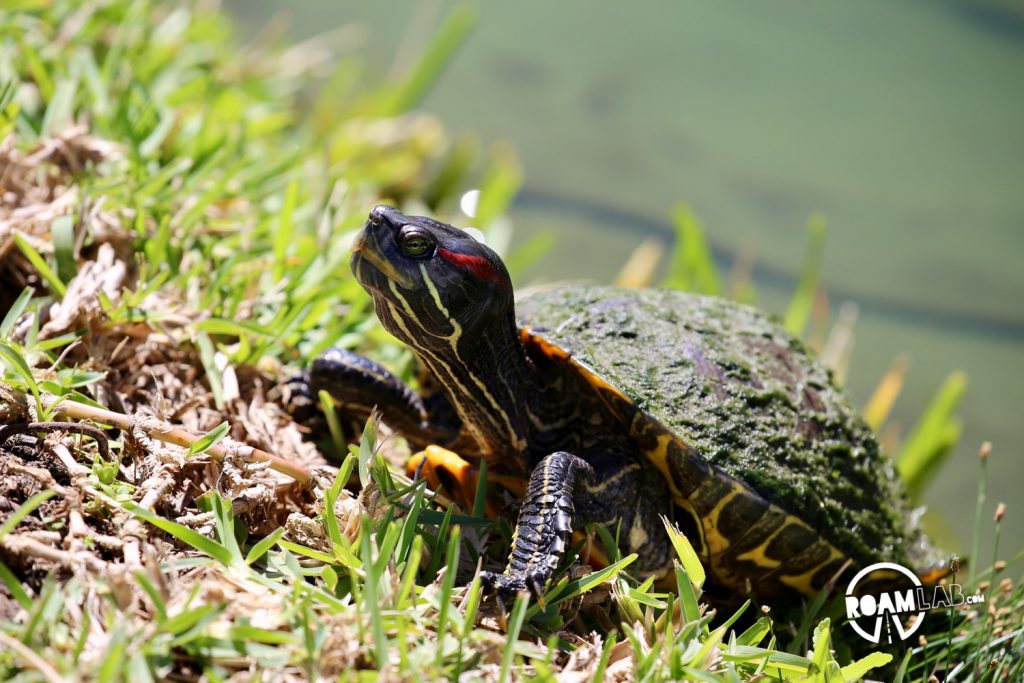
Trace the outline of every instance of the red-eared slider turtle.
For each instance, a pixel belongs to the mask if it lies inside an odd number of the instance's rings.
[[[377,206],[353,245],[352,270],[373,299],[377,316],[388,331],[411,348],[439,391],[419,396],[377,363],[338,348],[316,359],[309,373],[313,389],[327,389],[345,408],[366,413],[377,405],[387,423],[415,445],[441,444],[470,460],[487,459],[490,471],[528,477],[507,570],[483,577],[486,586],[504,596],[525,589],[539,592],[563,556],[571,531],[586,523],[607,523],[625,551],[638,553],[640,570],[655,574],[669,568],[674,554],[661,518],[668,517],[687,535],[706,567],[710,583],[733,595],[749,595],[771,602],[787,593],[813,595],[846,565],[852,570],[880,560],[906,563],[925,547],[912,525],[892,464],[881,453],[874,435],[834,385],[827,370],[793,336],[753,308],[710,297],[667,291],[571,286],[515,302],[509,276],[498,255],[466,232],[425,217],[407,217],[390,207]]]

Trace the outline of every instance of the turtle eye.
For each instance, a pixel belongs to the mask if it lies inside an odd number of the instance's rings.
[[[427,255],[433,246],[434,242],[432,237],[421,229],[414,226],[408,226],[402,230],[400,237],[400,242],[402,250],[407,256],[419,257]]]

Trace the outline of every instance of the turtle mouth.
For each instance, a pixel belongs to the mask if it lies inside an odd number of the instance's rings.
[[[382,255],[380,247],[375,236],[367,225],[356,237],[351,247],[352,255],[350,265],[357,279],[362,285],[373,288],[375,284],[364,267],[367,263],[374,269],[386,278],[396,283],[405,289],[411,289],[415,287],[415,282],[406,274],[400,271]]]

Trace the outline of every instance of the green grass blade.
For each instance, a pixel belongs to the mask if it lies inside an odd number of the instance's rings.
[[[198,439],[190,445],[187,452],[187,456],[192,456],[200,454],[206,451],[215,445],[225,437],[230,429],[229,423],[225,421],[220,424],[212,430]]]
[[[706,578],[706,572],[695,550],[688,540],[666,517],[662,517],[663,524],[682,565],[690,579],[698,589],[702,587]]]
[[[386,115],[395,115],[405,112],[417,105],[464,42],[477,20],[478,12],[471,4],[454,6],[444,22],[437,30],[418,62],[392,97],[385,111]]]
[[[485,459],[480,462],[478,473],[478,479],[474,497],[472,515],[474,517],[483,518],[485,515],[485,509],[487,500],[488,482],[488,461]]]
[[[372,545],[373,534],[369,518],[363,518],[362,522],[361,545],[361,559],[367,571],[363,597],[365,608],[369,612],[373,639],[373,650],[378,670],[383,672],[388,664],[388,656],[389,642],[384,629],[379,598],[379,590],[381,575],[377,570],[377,565],[373,562]]]
[[[324,509],[322,515],[325,529],[329,538],[334,545],[341,545],[343,540],[339,525],[337,520],[335,507],[336,499],[336,494],[333,489],[324,490]]]
[[[108,642],[105,654],[100,664],[97,674],[97,682],[102,683],[111,683],[122,680],[124,676],[123,667],[125,663],[125,655],[127,648],[127,640],[122,628],[116,627]]]
[[[333,398],[327,391],[319,390],[318,396],[321,411],[327,424],[332,443],[337,452],[344,452],[345,444],[345,438],[337,412]],[[353,457],[350,453],[348,457]]]
[[[784,318],[784,327],[797,337],[802,337],[808,323],[818,289],[824,252],[826,232],[826,221],[822,214],[813,214],[807,223],[807,245],[796,288]]]
[[[66,294],[66,285],[50,267],[44,258],[20,232],[14,232],[14,238],[15,242],[19,249],[46,282],[52,291],[61,298]]]
[[[170,646],[179,647],[198,638],[205,630],[227,607],[223,604],[209,604],[196,607],[189,607],[165,620],[161,630],[174,636]]]
[[[688,205],[680,204],[673,209],[673,220],[676,230],[676,243],[666,279],[662,286],[681,290],[716,295],[721,293],[720,280],[712,253],[706,239],[704,229]]]
[[[58,277],[64,282],[70,282],[77,273],[77,265],[75,257],[74,240],[74,229],[75,221],[72,215],[65,215],[52,220],[51,229]]]
[[[280,546],[294,553],[322,562],[329,564],[333,564],[337,562],[336,558],[332,556],[310,548],[282,539],[278,541]]]
[[[828,662],[831,656],[830,647],[830,622],[829,618],[823,618],[814,629],[813,646],[811,659],[813,670],[818,674],[823,674],[826,670]],[[826,679],[821,678],[822,682]]]
[[[517,596],[508,623],[508,629],[506,635],[506,641],[503,651],[499,679],[500,683],[507,683],[511,678],[515,650],[526,614],[528,596],[524,593]]]
[[[688,623],[696,622],[700,617],[698,597],[694,582],[689,576],[685,569],[677,563],[674,568],[675,572],[678,593],[681,605],[682,613]]]
[[[422,535],[417,535],[413,540],[403,571],[403,576],[396,603],[399,609],[408,604],[413,593],[422,556],[424,539]]]
[[[913,654],[912,650],[908,649],[904,656],[898,669],[896,675],[893,679],[893,683],[904,683],[910,662]]]
[[[40,505],[56,495],[56,491],[50,489],[46,489],[31,496],[0,525],[0,541],[17,526],[20,522]]]
[[[129,502],[123,504],[126,510],[166,532],[180,541],[205,554],[225,565],[231,565],[233,558],[229,549],[217,542],[187,527],[162,517],[134,503]]]
[[[277,228],[274,234],[274,246],[273,250],[275,265],[275,279],[280,280],[284,275],[289,248],[293,247],[295,239],[293,217],[298,200],[298,181],[292,181],[289,185],[285,195],[284,202],[279,214]]]
[[[447,544],[449,529],[452,522],[453,508],[449,507],[445,512],[439,526],[437,536],[433,550],[430,563],[427,569],[428,576],[434,577],[439,570],[441,561],[447,554]]]
[[[400,563],[406,560],[411,549],[414,539],[418,537],[418,525],[420,514],[423,509],[426,481],[416,483],[408,510],[402,523],[402,532],[395,558],[396,562]]]
[[[68,127],[72,122],[74,99],[78,85],[75,78],[61,78],[57,84],[56,89],[46,109],[40,129],[41,135],[48,136],[55,134]]]
[[[634,553],[602,569],[568,582],[562,590],[549,601],[550,604],[557,604],[567,599],[583,594],[604,583],[608,582],[636,560],[638,556]]]
[[[244,562],[236,535],[235,518],[231,507],[231,503],[215,491],[212,495],[213,510],[216,522],[217,535],[221,545],[230,552],[232,559],[231,564],[238,565]]]
[[[933,477],[958,440],[961,432],[961,424],[953,415],[967,387],[967,375],[959,370],[948,376],[908,437],[896,460],[897,469],[912,497],[920,495],[928,481]]]
[[[461,543],[460,539],[461,529],[457,526],[452,529],[450,538],[448,542],[445,560],[445,573],[441,584],[440,605],[437,623],[437,664],[439,668],[443,665],[444,639],[448,629],[449,613],[452,606],[452,596],[458,565]]]
[[[511,252],[504,260],[507,269],[514,280],[529,268],[533,266],[552,250],[556,243],[556,236],[549,232],[541,232],[531,236],[526,242]]]
[[[507,210],[523,182],[523,172],[514,152],[509,146],[495,145],[489,170],[480,184],[480,193],[474,223],[478,227],[485,228],[491,225],[496,218]],[[493,231],[490,237],[494,238]],[[498,252],[502,251],[499,245]]]
[[[599,660],[594,672],[593,679],[594,683],[603,683],[606,670],[611,656],[611,652],[618,640],[618,634],[613,631],[604,642]]]
[[[376,419],[372,414],[365,424],[360,441],[358,452],[358,469],[361,486],[366,486],[371,482],[370,471],[370,463],[374,455],[374,450],[376,442]]]
[[[25,309],[32,297],[33,291],[30,287],[26,287],[11,306],[0,323],[0,339],[4,339],[8,338],[15,324]]]
[[[844,681],[856,681],[864,678],[867,673],[874,669],[888,665],[893,659],[893,655],[889,653],[877,652],[873,652],[841,669],[842,677]]]
[[[32,605],[32,598],[25,589],[20,581],[3,562],[0,562],[0,580],[8,590],[12,596],[22,609],[29,611]]]
[[[18,45],[21,52],[21,57],[25,60],[27,68],[44,101],[48,101],[53,97],[55,88],[53,81],[50,75],[51,71],[39,54],[25,38],[25,35],[18,38]]]
[[[157,617],[157,621],[161,622],[165,620],[167,616],[165,601],[160,591],[153,582],[149,575],[142,570],[135,571],[135,579],[138,584],[148,596],[153,605]]]
[[[200,359],[206,374],[206,378],[218,409],[223,410],[225,403],[224,399],[222,374],[216,363],[214,344],[206,333],[199,333],[196,337],[196,344],[200,353]]]

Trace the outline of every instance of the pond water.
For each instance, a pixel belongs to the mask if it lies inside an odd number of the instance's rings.
[[[531,1],[481,4],[478,24],[422,107],[437,114],[451,132],[476,131],[484,141],[511,140],[526,172],[525,186],[511,212],[518,242],[541,230],[556,234],[555,248],[524,279],[584,278],[609,282],[635,246],[649,235],[671,240],[671,207],[684,200],[703,221],[716,255],[727,270],[737,252],[755,250],[754,282],[765,309],[783,311],[799,268],[808,215],[821,210],[830,224],[823,271],[832,305],[851,299],[861,308],[848,391],[862,404],[895,355],[911,360],[907,383],[891,419],[906,431],[951,370],[966,369],[971,383],[959,410],[964,426],[960,446],[925,495],[931,530],[960,555],[969,553],[981,440],[994,442],[984,538],[991,539],[991,510],[999,499],[1009,504],[1001,545],[1005,558],[1024,545],[1024,452],[1024,25],[1024,10],[1010,1],[864,0],[854,3],[727,3],[668,0],[643,4]],[[362,25],[370,74],[384,74],[397,56],[414,56],[451,5],[444,3],[283,2],[268,0],[228,0],[248,32],[285,10],[299,39],[354,21]]]

